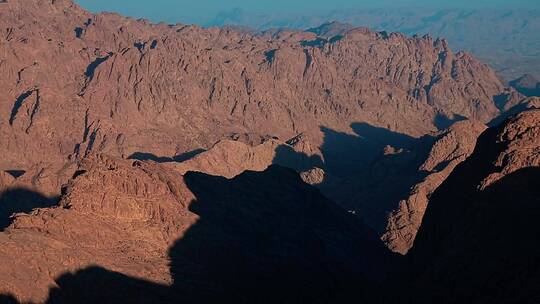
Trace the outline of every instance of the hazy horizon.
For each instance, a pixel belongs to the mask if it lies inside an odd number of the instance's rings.
[[[480,0],[474,1],[458,0],[451,2],[439,0],[403,0],[399,1],[385,0],[335,0],[331,1],[317,0],[298,0],[293,2],[288,0],[259,1],[243,0],[233,0],[229,1],[209,0],[190,1],[180,0],[153,0],[152,2],[140,0],[75,0],[81,6],[93,12],[100,12],[104,11],[115,12],[132,17],[149,19],[155,22],[180,23],[192,23],[205,25],[217,15],[221,13],[238,9],[248,12],[260,12],[304,15],[308,15],[316,12],[337,10],[379,8],[427,8],[431,9],[456,8],[472,9],[477,8],[504,9],[540,9],[540,1],[532,0],[518,0],[510,2],[501,0]]]

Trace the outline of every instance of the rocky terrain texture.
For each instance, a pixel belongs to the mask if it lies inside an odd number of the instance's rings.
[[[83,157],[91,152],[101,152],[128,157],[135,153],[149,153],[162,157],[174,157],[200,149],[207,149],[231,133],[278,137],[284,141],[301,133],[308,134],[316,147],[322,144],[324,134],[321,127],[352,134],[351,123],[362,122],[413,136],[420,136],[447,126],[445,122],[464,117],[486,122],[500,114],[492,99],[504,92],[504,86],[492,70],[466,53],[453,53],[445,40],[428,38],[408,38],[399,34],[379,33],[360,28],[329,40],[308,32],[281,32],[270,35],[254,35],[223,29],[202,29],[195,26],[152,24],[111,14],[91,15],[70,1],[11,0],[0,6],[0,27],[3,33],[0,47],[1,85],[0,131],[3,139],[1,168],[5,170],[24,170],[40,162],[62,162]]]
[[[273,14],[266,12],[254,12],[237,9],[220,13],[213,19],[206,23],[210,26],[234,25],[248,27],[261,31],[276,28],[287,28],[304,30],[310,28],[317,28],[322,24],[331,24],[334,29],[348,30],[353,26],[363,26],[379,31],[400,32],[411,36],[428,34],[438,37],[446,37],[452,49],[468,51],[490,64],[506,82],[517,78],[524,74],[531,74],[538,78],[540,69],[540,57],[538,51],[540,47],[540,39],[537,34],[540,29],[540,10],[536,8],[523,9],[519,8],[489,9],[447,9],[408,7],[397,8],[357,9],[338,10],[318,12],[297,12]],[[339,23],[329,23],[335,21]]]
[[[540,300],[537,287],[540,282],[540,247],[535,241],[540,235],[540,231],[535,220],[540,214],[539,196],[540,158],[540,110],[531,110],[523,113],[499,126],[488,130],[480,138],[473,154],[453,171],[449,178],[432,195],[421,227],[413,247],[409,253],[410,265],[414,279],[411,289],[415,290],[414,297],[416,303],[458,303],[464,301],[471,303],[511,303],[536,302]]]
[[[290,169],[273,166],[262,172],[245,172],[232,179],[192,172],[183,174],[153,161],[126,160],[100,155],[91,156],[77,163],[77,171],[64,188],[61,199],[55,207],[35,209],[31,214],[16,214],[12,224],[1,234],[0,260],[3,271],[0,275],[0,299],[9,303],[148,303],[195,302],[200,301],[251,302],[255,300],[265,303],[285,302],[346,303],[357,300],[369,303],[456,303],[466,300],[470,303],[519,303],[538,300],[537,288],[540,278],[539,247],[534,241],[540,232],[534,221],[540,214],[538,203],[540,110],[530,110],[482,133],[473,154],[455,169],[447,180],[432,194],[414,246],[405,257],[393,256],[371,230],[352,215],[322,196],[318,190],[302,182],[299,175]],[[434,148],[430,154],[448,154],[445,150]],[[449,134],[441,134],[441,140],[453,140]],[[462,128],[463,123],[455,126],[456,133]],[[34,288],[27,288],[30,279]]]
[[[465,160],[473,151],[477,138],[487,127],[481,123],[467,120],[456,123],[447,129],[423,138],[414,146],[414,150],[397,149],[391,146],[377,148],[380,152],[364,170],[370,171],[366,174],[356,173],[350,176],[328,174],[326,170],[331,170],[323,160],[324,154],[312,147],[307,137],[300,135],[284,143],[272,139],[265,140],[261,144],[252,146],[241,141],[228,140],[220,141],[212,148],[182,162],[167,162],[163,165],[182,173],[192,170],[204,173],[232,178],[247,170],[256,171],[263,171],[271,165],[276,164],[295,169],[306,183],[317,186],[325,195],[370,223],[372,227],[378,227],[377,223],[387,223],[379,233],[385,244],[393,251],[405,254],[412,245],[421,222],[430,196],[460,162]],[[371,203],[374,199],[378,205],[362,206],[361,202]],[[358,198],[363,195],[370,195],[372,199]],[[403,177],[410,177],[415,180],[407,180]],[[354,156],[346,156],[354,161]],[[401,201],[398,196],[406,196]],[[358,145],[365,149],[366,145]]]
[[[92,15],[68,0],[59,1],[11,0],[0,5],[0,28],[2,32],[0,48],[0,133],[2,137],[0,170],[23,175],[11,188],[21,188],[42,193],[45,206],[55,201],[74,172],[77,161],[95,153],[105,153],[112,156],[166,163],[182,173],[193,170],[229,177],[235,176],[247,169],[260,171],[274,163],[298,170],[304,180],[314,185],[347,210],[357,214],[381,236],[388,230],[388,214],[399,209],[399,202],[410,196],[410,190],[429,174],[421,168],[439,131],[465,119],[487,123],[505,114],[511,105],[520,105],[523,95],[511,89],[507,89],[491,69],[465,52],[453,53],[445,40],[350,28],[346,30],[327,26],[305,32],[279,31],[256,34],[230,29],[203,29],[195,26],[156,24],[112,14]],[[29,209],[10,207],[2,217],[5,224],[10,213]],[[18,205],[16,195],[6,197],[3,205]]]
[[[505,87],[493,70],[465,52],[453,53],[444,39],[417,37],[330,24],[303,32],[280,30],[257,33],[229,28],[202,29],[197,26],[157,24],[110,14],[92,15],[69,0],[11,0],[0,3],[0,271],[0,301],[47,303],[106,303],[235,302],[337,303],[355,301],[371,303],[426,301],[451,293],[444,301],[475,299],[472,303],[496,299],[470,289],[512,282],[494,294],[511,299],[517,292],[518,280],[533,281],[523,275],[526,260],[535,279],[537,249],[511,236],[520,235],[531,241],[537,238],[537,228],[529,225],[537,212],[535,181],[538,149],[539,99]],[[520,222],[507,227],[505,207],[512,197],[518,201],[507,210]],[[497,273],[490,272],[487,262],[502,266]],[[473,268],[478,272],[469,277],[463,267]],[[533,294],[525,290],[516,300]],[[486,262],[472,263],[486,255]]]
[[[208,150],[200,153],[187,160],[180,162],[166,162],[165,165],[181,173],[192,171],[202,172],[207,174],[232,178],[247,170],[254,171],[265,171],[271,164],[276,164],[302,172],[310,170],[318,166],[322,166],[322,153],[311,145],[310,140],[301,134],[285,142],[274,139],[262,139],[262,143],[256,144],[250,144],[238,139],[227,139],[220,141]]]
[[[463,121],[455,124],[447,130],[438,134],[425,162],[418,168],[427,175],[422,181],[412,187],[409,197],[399,202],[399,207],[389,216],[388,225],[382,239],[392,251],[398,252],[404,254],[412,247],[418,230],[420,226],[431,195],[446,179],[458,164],[464,161],[473,151],[476,145],[476,141],[478,137],[487,127],[482,124],[469,121]]]
[[[246,172],[231,180],[199,173],[181,174],[153,161],[123,160],[97,155],[78,162],[78,169],[65,188],[58,206],[38,209],[29,214],[16,214],[12,224],[0,236],[2,246],[0,250],[0,293],[9,294],[22,302],[49,303],[116,303],[169,303],[173,301],[213,301],[221,299],[248,303],[264,294],[262,302],[273,303],[277,300],[292,302],[307,301],[324,303],[350,296],[353,284],[372,284],[382,279],[394,260],[373,232],[352,215],[325,198],[314,188],[304,183],[293,170],[273,166],[261,173]]]

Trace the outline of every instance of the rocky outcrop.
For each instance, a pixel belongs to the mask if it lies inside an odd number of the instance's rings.
[[[238,140],[224,140],[220,141],[207,151],[205,151],[183,162],[171,162],[164,164],[183,174],[189,171],[196,171],[223,177],[232,178],[240,174],[245,171],[265,171],[270,165],[275,164],[294,169],[300,172],[311,169],[322,164],[321,153],[313,149],[307,138],[303,135],[299,135],[286,142],[281,142],[275,139],[268,139],[259,144],[251,145]]]
[[[310,184],[315,184],[330,198],[348,210],[357,214],[381,235],[386,231],[388,213],[399,209],[398,205],[428,173],[418,171],[432,141],[418,138],[446,128],[466,117],[488,123],[523,97],[515,91],[507,90],[491,69],[465,52],[453,53],[445,40],[428,37],[409,37],[396,33],[378,32],[331,23],[305,32],[283,30],[258,34],[229,28],[203,29],[195,26],[155,24],[111,14],[90,14],[71,1],[12,0],[0,6],[0,64],[4,72],[0,76],[0,135],[2,139],[0,170],[17,170],[29,172],[20,182],[41,193],[56,196],[75,170],[73,164],[98,152],[123,158],[156,160],[183,173],[194,170],[232,178],[246,170],[263,170],[273,163],[296,169]]]
[[[416,296],[422,286],[434,286],[423,296],[436,298],[461,282],[460,262],[480,260],[481,256],[507,270],[513,267],[499,261],[492,244],[509,249],[473,215],[482,213],[491,198],[504,210],[514,178],[524,196],[518,198],[531,213],[512,212],[520,222],[507,231],[523,228],[528,239],[535,239],[536,228],[526,226],[536,209],[532,166],[538,166],[538,111],[527,112],[502,125],[493,121],[536,105],[537,101],[505,88],[492,70],[466,53],[452,53],[445,40],[341,27],[336,24],[305,32],[283,30],[258,34],[230,29],[203,29],[195,26],[154,24],[113,14],[90,14],[69,0],[11,0],[0,5],[0,155],[0,293],[12,294],[16,300],[56,303],[99,302],[138,302],[144,294],[150,302],[217,302],[222,298],[237,302],[340,302],[381,300],[380,283],[401,259],[410,258],[412,267],[397,288],[410,287],[402,296]],[[481,288],[486,281],[486,270],[478,269],[470,286],[448,294],[466,303],[471,285]],[[477,136],[486,122],[498,126],[483,133],[471,158],[459,165],[471,153]],[[504,213],[497,208],[484,218],[501,225]],[[407,258],[388,253],[379,238],[380,234],[391,249],[404,254],[415,243]],[[485,245],[478,251],[473,242],[485,236]],[[508,241],[516,248],[525,248],[519,240]],[[499,273],[492,282],[503,282]],[[443,277],[441,268],[452,275]]]
[[[156,165],[132,161],[115,160],[104,156],[82,162],[77,172],[64,190],[64,194],[56,207],[36,209],[32,213],[16,215],[12,224],[0,235],[3,245],[0,251],[0,259],[3,271],[0,275],[0,292],[15,294],[19,300],[43,302],[48,296],[49,287],[55,285],[55,279],[64,273],[77,270],[90,265],[98,265],[163,284],[171,281],[166,254],[167,247],[186,229],[197,220],[196,216],[185,209],[193,197],[184,185],[179,174],[162,170]],[[33,287],[27,288],[30,279]]]
[[[125,303],[139,303],[141,293],[153,302],[208,300],[220,299],[250,301],[266,294],[262,302],[271,303],[278,299],[319,299],[334,300],[349,297],[355,290],[351,282],[371,284],[384,277],[385,269],[390,270],[393,260],[373,232],[352,215],[325,198],[315,189],[303,183],[295,171],[273,166],[263,172],[246,172],[231,180],[199,173],[188,172],[184,176],[155,162],[117,159],[102,155],[95,155],[80,161],[76,172],[64,189],[60,202],[55,207],[36,209],[29,214],[17,214],[13,222],[0,236],[3,245],[0,249],[0,293],[13,295],[17,300],[53,303],[80,303],[100,300],[111,304],[121,294]],[[27,288],[31,279],[32,288]]]
[[[409,197],[399,202],[399,208],[392,212],[389,217],[386,232],[382,235],[382,239],[392,251],[398,252],[404,255],[411,248],[414,242],[416,234],[420,226],[431,195],[445,180],[459,163],[463,162],[473,152],[477,138],[487,127],[481,123],[470,121],[463,121],[457,123],[448,129],[435,136],[435,141],[427,158],[424,163],[420,166],[419,170],[425,172],[427,175],[423,180],[412,188]]]
[[[422,224],[413,247],[409,253],[411,283],[406,289],[411,290],[416,303],[455,303],[465,301],[469,303],[519,303],[525,301],[534,301],[538,298],[537,287],[540,282],[540,266],[538,262],[540,248],[535,241],[540,235],[536,219],[540,214],[540,208],[538,204],[540,172],[540,110],[530,110],[519,115],[498,127],[489,129],[480,138],[473,154],[465,162],[458,166],[443,184],[432,195]]]
[[[153,161],[123,160],[94,154],[77,163],[76,172],[67,185],[57,207],[36,209],[30,214],[17,214],[13,222],[0,236],[3,245],[0,249],[0,292],[5,300],[55,303],[114,302],[138,303],[143,299],[156,303],[224,300],[248,302],[255,300],[272,303],[279,299],[295,302],[305,299],[324,302],[377,301],[384,303],[434,302],[453,303],[467,299],[473,303],[491,303],[497,299],[512,303],[535,298],[540,269],[536,262],[540,251],[534,242],[539,232],[533,221],[538,216],[539,138],[540,110],[530,110],[482,134],[472,155],[457,167],[432,195],[413,247],[402,260],[388,253],[372,230],[361,224],[360,220],[325,198],[314,188],[306,184],[291,170],[273,166],[262,172],[245,172],[232,179],[191,172],[184,175]],[[465,121],[440,135],[423,166],[427,170],[435,170],[448,160],[462,157],[468,147],[457,140],[458,136],[471,136],[462,130],[481,130],[483,125]],[[5,184],[11,185],[16,179],[4,176]],[[446,149],[446,141],[452,143],[457,149]],[[29,277],[34,288],[27,288]],[[316,168],[310,176],[319,176]]]

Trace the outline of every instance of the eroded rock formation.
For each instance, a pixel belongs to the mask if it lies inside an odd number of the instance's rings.
[[[373,232],[352,215],[322,196],[315,188],[304,183],[293,170],[273,166],[263,172],[246,172],[231,180],[199,173],[188,172],[184,176],[153,161],[123,160],[97,155],[81,161],[78,170],[66,187],[57,207],[37,209],[30,214],[17,214],[14,221],[0,236],[3,245],[0,249],[0,293],[9,294],[22,301],[57,303],[76,303],[101,300],[109,304],[120,298],[124,303],[139,303],[143,299],[159,303],[174,301],[209,301],[218,300],[248,302],[263,295],[262,302],[273,303],[279,299],[295,302],[305,299],[324,302],[346,299],[356,292],[354,285],[358,283],[373,284],[383,279],[392,266],[394,259]],[[95,282],[87,286],[83,284],[86,280]],[[27,288],[31,279],[32,288]]]
[[[408,288],[413,291],[413,297],[417,303],[456,303],[464,301],[471,303],[515,303],[538,300],[537,286],[540,282],[540,247],[536,241],[540,235],[536,220],[540,213],[539,197],[540,157],[540,111],[532,110],[521,114],[498,127],[490,129],[481,136],[472,156],[457,167],[444,183],[432,196],[416,240],[409,254],[411,275],[415,278]]]
[[[373,32],[365,29],[353,29],[334,39],[327,39],[310,32],[282,32],[257,35],[226,29],[203,29],[195,26],[155,24],[111,14],[92,15],[70,1],[13,0],[0,5],[0,64],[2,71],[0,78],[0,134],[3,138],[1,169],[26,169],[40,162],[64,163],[69,159],[80,159],[94,151],[127,157],[137,152],[171,157],[199,149],[207,149],[231,133],[248,133],[287,139],[301,133],[308,135],[315,147],[320,147],[325,139],[321,127],[351,134],[350,124],[362,122],[412,136],[420,136],[448,126],[450,122],[466,117],[486,122],[500,114],[492,99],[505,89],[492,70],[466,53],[453,53],[443,39],[411,38],[395,33],[390,34]]]
[[[455,123],[453,126],[437,135],[434,143],[425,162],[420,166],[419,170],[428,174],[423,180],[412,188],[410,196],[400,202],[397,210],[393,211],[388,220],[388,224],[387,229],[382,238],[391,250],[404,254],[412,247],[417,231],[420,226],[431,195],[450,174],[456,166],[465,160],[473,151],[476,145],[477,138],[487,127],[481,123],[468,121]]]

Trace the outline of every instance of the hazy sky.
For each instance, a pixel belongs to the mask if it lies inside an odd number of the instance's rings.
[[[247,11],[253,10],[257,11],[307,13],[311,11],[371,7],[464,7],[468,8],[475,7],[501,7],[540,8],[540,0],[76,0],[80,5],[94,12],[107,11],[112,11],[135,17],[142,17],[156,21],[192,23],[203,22],[217,14],[218,12],[235,8],[241,8]]]

